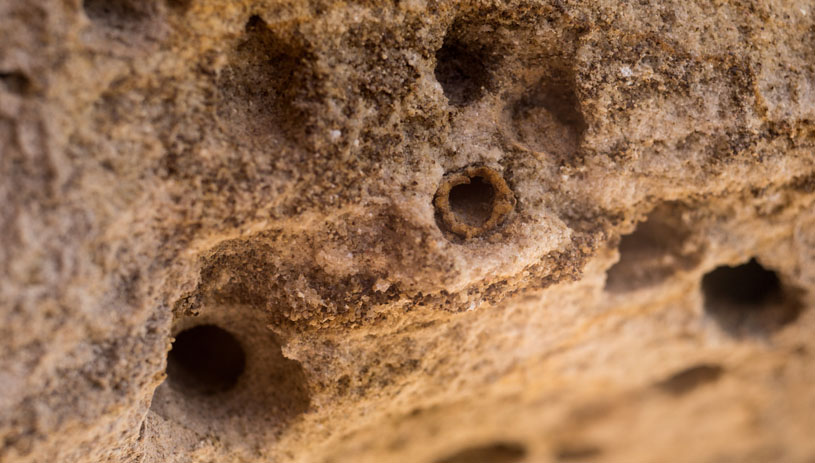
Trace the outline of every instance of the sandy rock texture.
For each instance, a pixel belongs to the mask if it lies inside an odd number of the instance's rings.
[[[357,462],[462,463],[612,462],[815,462],[815,4],[810,0],[595,0],[0,0],[0,461],[7,463]]]

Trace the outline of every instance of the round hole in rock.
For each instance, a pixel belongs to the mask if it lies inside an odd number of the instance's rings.
[[[178,333],[168,370],[168,377],[156,390],[151,403],[151,409],[169,428],[163,428],[168,432],[187,436],[190,431],[200,436],[211,436],[230,449],[244,449],[254,454],[271,452],[290,423],[310,408],[311,385],[302,364],[284,356],[281,342],[269,328],[269,318],[265,308],[244,304],[201,304],[194,319],[186,317],[175,321],[176,325],[172,332]],[[185,345],[199,354],[216,349],[220,358],[234,358],[234,362],[218,362],[217,375],[191,375],[188,367],[198,365],[180,362]],[[236,258],[228,262],[218,259],[212,264],[232,268],[230,262],[246,265],[245,254],[239,254],[240,258],[229,254],[225,259]],[[218,278],[222,275],[205,272],[201,279]],[[241,357],[245,365],[241,371]],[[208,331],[216,336],[206,336]]]
[[[179,389],[209,395],[227,391],[235,386],[244,371],[246,362],[244,350],[236,338],[224,329],[214,325],[199,325],[183,331],[177,335],[168,356],[167,375],[171,385]]]
[[[575,76],[570,63],[550,63],[551,67],[536,85],[532,86],[513,103],[508,106],[510,119],[519,144],[533,151],[554,156],[565,161],[573,160],[577,153],[587,127],[576,92]]]
[[[454,172],[445,176],[436,193],[434,200],[439,226],[446,231],[467,239],[482,235],[494,229],[503,222],[515,206],[516,200],[513,193],[500,173],[486,166],[471,166],[460,171]]]
[[[703,289],[707,299],[711,302],[721,302],[739,305],[749,309],[757,308],[779,293],[781,288],[779,279],[775,272],[763,268],[756,260],[752,259],[748,263],[734,267],[725,266],[719,267],[703,277]]]
[[[785,288],[776,272],[764,268],[753,258],[747,263],[733,267],[727,266],[718,267],[704,276],[702,282],[702,289],[705,300],[705,311],[727,332],[736,335],[763,333],[770,332],[796,320],[803,307],[791,288]]]
[[[443,45],[436,53],[436,61],[435,76],[450,104],[458,107],[465,106],[480,98],[486,88],[490,86],[490,73],[485,63],[488,58],[489,53],[484,47],[473,43],[468,43],[448,35],[445,39]]]
[[[458,220],[469,225],[477,227],[482,226],[489,218],[492,212],[492,206],[495,195],[495,191],[491,184],[482,177],[478,176],[470,179],[469,183],[461,184],[454,187],[450,190],[449,197],[450,207]]]
[[[317,80],[311,56],[292,26],[278,23],[267,23],[259,14],[248,17],[242,36],[228,55],[228,62],[220,74],[218,81],[220,99],[218,115],[229,123],[230,133],[241,140],[271,137],[275,143],[285,140],[299,145],[309,138],[312,109],[320,104],[320,99],[309,91]]]

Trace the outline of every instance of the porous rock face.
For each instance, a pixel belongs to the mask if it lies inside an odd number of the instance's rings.
[[[504,463],[566,461],[815,462],[815,14],[811,0],[693,1],[191,0],[1,0],[0,5],[0,426],[0,462],[328,462]]]

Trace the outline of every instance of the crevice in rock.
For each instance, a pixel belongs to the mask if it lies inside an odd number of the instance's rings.
[[[708,364],[701,364],[684,369],[657,383],[656,387],[661,390],[676,396],[681,396],[707,384],[713,383],[720,379],[724,372],[724,368],[718,365]]]
[[[556,451],[555,454],[556,461],[591,461],[602,454],[602,450],[598,447],[594,445],[571,443],[560,445]]]
[[[522,444],[511,442],[498,442],[492,444],[470,447],[459,451],[449,456],[437,460],[435,463],[521,463],[527,455],[526,449]]]

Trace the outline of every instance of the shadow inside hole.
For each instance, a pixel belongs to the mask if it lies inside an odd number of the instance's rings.
[[[11,93],[18,95],[25,95],[31,93],[33,86],[29,77],[21,72],[0,72],[0,83]]]
[[[259,16],[255,15],[250,17],[245,26],[243,39],[237,46],[221,76],[218,84],[222,93],[222,106],[217,113],[221,118],[232,123],[231,127],[242,140],[247,136],[256,139],[271,135],[282,134],[292,141],[300,142],[308,133],[310,94],[314,93],[313,84],[315,80],[308,62],[307,52],[294,36],[291,28],[273,28]]]
[[[471,166],[459,171],[446,174],[434,196],[435,215],[437,223],[449,240],[468,239],[489,233],[501,226],[515,207],[517,200],[502,174],[486,166]]]
[[[719,267],[706,275],[703,280],[703,289],[709,302],[725,302],[738,305],[750,309],[757,309],[766,303],[779,298],[781,291],[781,282],[775,272],[763,268],[755,259],[751,259],[748,263],[734,267],[725,266]]]
[[[103,24],[107,26],[119,29],[125,28],[129,25],[141,23],[156,14],[156,3],[152,0],[84,0],[83,5],[84,10],[87,16],[91,21]]]
[[[436,461],[436,463],[521,463],[527,454],[525,447],[517,443],[505,442],[499,442],[493,444],[471,447],[462,450],[456,453]]]
[[[680,371],[663,380],[655,385],[658,389],[676,396],[684,395],[700,387],[717,381],[724,373],[724,369],[718,365],[712,365],[704,364],[691,367]]]
[[[571,72],[565,69],[554,68],[534,86],[525,92],[510,108],[512,123],[518,141],[527,148],[537,152],[545,152],[562,159],[568,159],[575,155],[587,127],[576,92],[574,78]]]
[[[283,429],[310,408],[310,389],[304,368],[298,361],[284,357],[279,339],[268,329],[268,321],[265,310],[246,305],[224,307],[210,302],[200,305],[198,318],[179,320],[181,329],[168,356],[167,379],[156,389],[150,409],[174,428],[190,430],[200,435],[213,437],[233,448],[258,449],[273,446]]]
[[[797,320],[803,307],[793,288],[785,288],[776,272],[764,268],[754,258],[747,263],[734,267],[722,266],[715,269],[704,276],[702,282],[705,312],[724,330],[733,335],[764,334],[769,333]]]
[[[450,104],[460,107],[468,105],[481,97],[490,86],[490,72],[486,64],[490,57],[489,50],[484,46],[472,43],[466,43],[448,34],[444,41],[443,46],[436,52],[436,61],[435,76]]]
[[[702,246],[694,241],[692,231],[682,218],[684,207],[674,203],[667,203],[657,207],[649,215],[646,221],[639,223],[633,233],[623,236],[619,246],[620,260],[607,271],[606,291],[617,293],[632,291],[656,285],[661,283],[679,271],[693,269],[702,259]]]
[[[185,11],[189,9],[192,4],[192,0],[167,0],[167,5],[171,8],[180,11]]]
[[[478,176],[470,179],[469,183],[461,184],[454,187],[450,190],[449,196],[450,208],[456,216],[458,220],[469,225],[476,227],[482,226],[491,216],[495,194],[494,187],[483,177]]]
[[[246,362],[243,348],[235,337],[225,330],[213,325],[199,325],[178,334],[168,355],[167,376],[171,386],[180,390],[208,395],[226,391],[234,387],[244,371]]]

